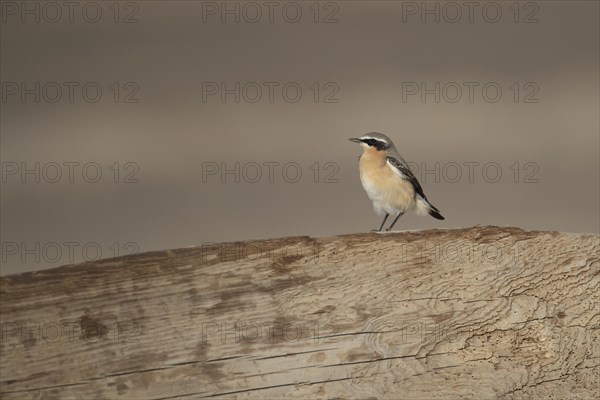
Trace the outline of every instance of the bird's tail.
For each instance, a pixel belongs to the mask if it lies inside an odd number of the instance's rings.
[[[443,220],[445,219],[437,208],[430,204],[428,200],[424,199],[420,196],[417,196],[416,207],[416,213],[419,215],[423,215],[428,214],[435,218],[439,220]]]

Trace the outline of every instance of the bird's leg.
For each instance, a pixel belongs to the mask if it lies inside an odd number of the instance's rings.
[[[400,212],[396,217],[389,227],[388,227],[386,231],[390,231],[396,223],[398,220],[403,214],[403,212]]]
[[[382,231],[385,223],[389,215],[389,214],[386,213],[386,214],[380,227],[378,230],[372,230],[373,232]]]

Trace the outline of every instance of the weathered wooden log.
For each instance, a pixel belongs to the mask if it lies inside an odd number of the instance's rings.
[[[210,245],[137,255],[1,278],[0,398],[5,399],[154,399],[222,397],[229,398],[387,398],[391,399],[596,398],[600,375],[599,259],[600,239],[599,235],[525,231],[517,228],[477,227],[464,229],[376,234],[357,234],[326,238],[300,237]]]

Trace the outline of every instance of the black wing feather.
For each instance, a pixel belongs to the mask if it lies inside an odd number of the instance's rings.
[[[393,157],[389,156],[385,158],[390,164],[400,171],[404,178],[406,180],[411,183],[414,189],[416,194],[420,195],[424,200],[428,200],[427,199],[419,182],[410,169],[406,164]]]

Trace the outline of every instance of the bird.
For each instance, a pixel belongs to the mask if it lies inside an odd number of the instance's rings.
[[[428,214],[439,220],[445,219],[437,208],[432,205],[425,195],[421,186],[406,162],[398,152],[392,140],[386,135],[376,132],[370,132],[359,137],[347,139],[361,145],[363,152],[359,158],[360,179],[363,187],[372,203],[376,213],[384,218],[379,229],[374,229],[375,232],[382,231],[388,217],[392,215],[396,217],[386,231],[390,231],[402,215],[409,210],[415,210],[418,216]]]

